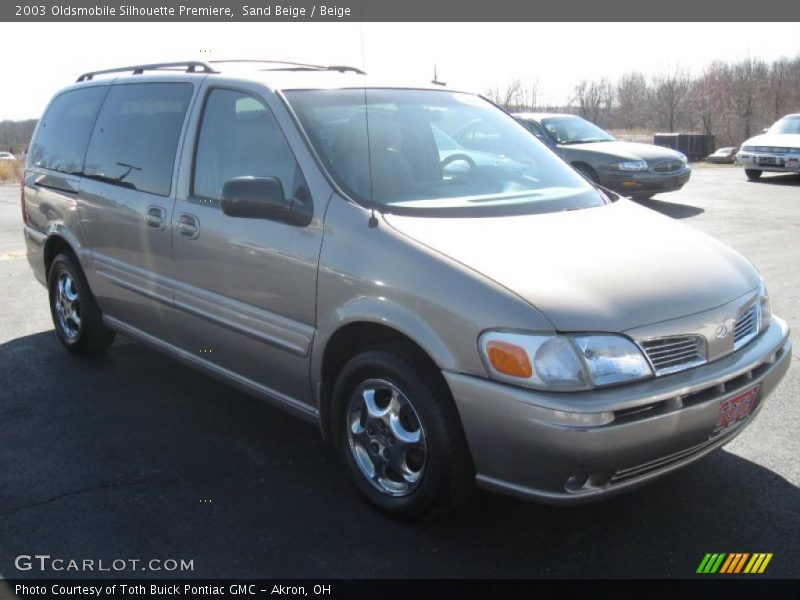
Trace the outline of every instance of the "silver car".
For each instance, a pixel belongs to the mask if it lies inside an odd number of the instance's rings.
[[[593,186],[512,118],[478,96],[435,86],[406,87],[372,81],[356,69],[265,62],[139,65],[86,75],[54,97],[38,126],[27,158],[22,201],[29,263],[47,289],[56,333],[67,350],[82,354],[105,351],[120,332],[315,424],[335,449],[358,490],[375,505],[396,516],[412,519],[453,507],[477,486],[531,500],[562,504],[582,502],[624,491],[685,465],[731,440],[753,419],[790,365],[791,347],[786,323],[773,314],[761,275],[746,259],[712,238]]]

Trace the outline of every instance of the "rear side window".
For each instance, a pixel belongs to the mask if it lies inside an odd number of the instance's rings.
[[[30,153],[30,165],[70,174],[81,174],[88,143],[96,117],[108,88],[104,86],[96,86],[66,92],[56,97],[49,106],[32,143]]]
[[[84,171],[87,177],[128,188],[164,196],[170,195],[172,176],[180,134],[193,90],[192,83],[143,83],[112,86],[98,118],[88,149]]]
[[[219,200],[224,184],[229,180],[240,176],[275,177],[281,182],[287,198],[305,198],[308,194],[302,174],[289,146],[272,114],[260,100],[241,92],[223,89],[215,89],[209,94],[205,107],[196,152],[193,187],[193,194],[202,198]]]

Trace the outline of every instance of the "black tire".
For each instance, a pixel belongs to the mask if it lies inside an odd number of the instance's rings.
[[[51,314],[58,338],[67,349],[77,354],[95,354],[103,352],[113,341],[115,333],[103,325],[100,309],[91,291],[83,273],[74,255],[62,252],[51,261],[48,274],[48,286]]]
[[[338,454],[357,489],[374,505],[394,517],[411,520],[442,513],[461,504],[474,489],[474,469],[458,414],[446,383],[430,360],[415,349],[405,344],[386,344],[362,351],[346,363],[338,378],[333,391],[333,440]],[[401,483],[395,484],[387,456],[383,480],[399,486],[407,485],[410,489],[402,495],[394,495],[381,488],[377,477],[370,478],[356,460],[366,457],[373,465],[382,453],[403,447],[396,437],[397,448],[384,438],[383,450],[373,453],[360,442],[352,440],[351,427],[363,427],[362,435],[367,436],[368,426],[359,424],[351,409],[363,399],[362,387],[372,385],[381,385],[385,383],[394,386],[413,409],[412,421],[416,417],[424,444],[423,459],[417,454],[413,466],[407,453],[400,463],[419,476],[415,483],[408,485],[402,477],[394,477]],[[393,437],[384,425],[384,436]],[[398,412],[398,421],[402,421],[402,413]],[[387,412],[392,409],[387,399]],[[373,395],[377,405],[378,394]],[[380,466],[373,470],[378,474]]]
[[[745,169],[745,174],[748,180],[753,181],[760,179],[762,175],[762,171],[755,169]]]

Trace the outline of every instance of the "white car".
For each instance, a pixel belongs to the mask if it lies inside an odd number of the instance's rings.
[[[15,161],[17,160],[15,156],[12,153],[8,152],[0,152],[0,161]]]
[[[745,141],[736,157],[736,162],[744,166],[747,178],[751,180],[759,179],[763,171],[800,173],[800,114],[791,114],[783,117],[761,135],[749,139]]]

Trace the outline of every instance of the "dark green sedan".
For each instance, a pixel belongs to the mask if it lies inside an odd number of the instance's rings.
[[[656,145],[619,141],[607,132],[590,122],[576,115],[545,113],[517,113],[513,116],[541,141],[547,144],[565,160],[591,180],[622,195],[640,199],[648,199],[656,194],[680,189],[689,180],[691,173],[686,156],[674,150]]]

